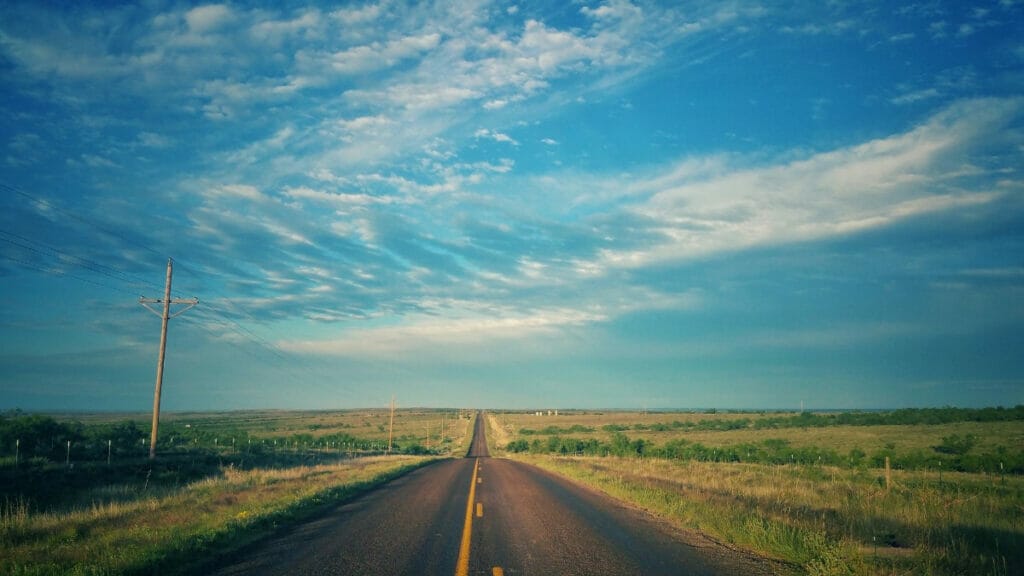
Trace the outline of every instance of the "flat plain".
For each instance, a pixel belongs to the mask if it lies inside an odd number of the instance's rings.
[[[1024,424],[1019,407],[1011,410],[912,410],[872,413],[772,413],[558,411],[493,412],[488,419],[498,452],[552,470],[658,515],[681,527],[786,563],[798,574],[1024,574]]]
[[[158,457],[154,462],[147,459],[149,418],[140,414],[36,414],[8,413],[0,417],[0,573],[16,575],[187,574],[204,572],[200,560],[227,554],[286,525],[297,523],[331,506],[351,500],[438,458],[465,453],[470,439],[472,412],[454,410],[397,410],[393,422],[389,409],[292,412],[276,411],[169,414],[162,418]]]
[[[777,572],[799,574],[1024,575],[1024,407],[1008,409],[935,409],[882,412],[769,412],[485,411],[489,454],[535,465],[660,518],[682,532],[771,562]],[[0,572],[24,575],[64,574],[193,573],[203,570],[185,558],[222,555],[382,486],[442,457],[462,457],[469,447],[476,412],[465,410],[399,409],[392,420],[387,408],[337,411],[257,411],[166,414],[162,420],[158,460],[146,459],[149,420],[145,414],[2,414],[0,422]]]

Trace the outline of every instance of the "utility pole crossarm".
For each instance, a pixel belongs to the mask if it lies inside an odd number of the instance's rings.
[[[173,305],[187,305],[186,307],[172,314],[168,314],[170,319],[178,316],[195,306],[199,303],[198,298],[184,299],[169,299],[168,304]],[[159,317],[163,315],[161,311],[149,306],[149,304],[163,304],[165,300],[157,298],[149,298],[139,297],[139,303]]]

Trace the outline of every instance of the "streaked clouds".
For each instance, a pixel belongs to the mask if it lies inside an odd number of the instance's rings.
[[[933,403],[1014,403],[1024,400],[1024,366],[1000,344],[1021,325],[1024,134],[1021,6],[948,4],[864,7],[844,2],[785,8],[760,2],[507,4],[468,0],[432,3],[374,2],[340,7],[303,2],[275,8],[233,3],[58,8],[18,1],[0,8],[2,183],[25,192],[5,190],[0,269],[12,307],[2,312],[0,388],[18,392],[11,405],[51,406],[55,391],[27,392],[24,377],[45,389],[45,342],[55,341],[69,363],[95,347],[147,365],[151,327],[116,291],[158,293],[167,254],[180,263],[176,286],[205,303],[174,326],[184,351],[199,354],[182,368],[181,378],[213,384],[204,371],[246,355],[274,370],[239,369],[254,405],[320,406],[336,374],[349,374],[344,388],[351,404],[378,403],[380,386],[398,387],[408,403],[461,404],[464,397],[487,403],[480,372],[489,367],[505,402],[523,379],[550,383],[555,404],[566,405],[595,381],[603,392],[586,401],[597,406],[637,404],[639,394],[668,406],[761,406],[810,393],[818,381],[831,378],[846,406],[918,404],[910,382],[939,382]],[[45,321],[45,300],[67,292],[110,308],[111,321],[97,325],[71,306],[60,330]],[[984,400],[956,393],[954,381],[999,381]],[[280,393],[276,381],[308,381],[309,395]],[[144,388],[110,364],[110,387]],[[197,407],[208,401],[199,384],[177,406]],[[218,386],[241,386],[218,368]],[[75,396],[75,402],[102,407],[102,398]]]

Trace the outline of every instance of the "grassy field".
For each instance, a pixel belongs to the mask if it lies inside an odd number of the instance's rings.
[[[191,445],[224,447],[233,445],[237,448],[254,443],[267,445],[277,441],[278,447],[297,442],[318,446],[331,437],[351,437],[350,442],[359,442],[379,448],[386,445],[390,428],[390,409],[374,409],[319,411],[280,411],[274,410],[215,412],[186,412],[166,413],[161,416],[161,443],[169,448]],[[415,444],[437,451],[457,450],[466,430],[466,424],[471,413],[465,410],[401,409],[396,411],[392,440],[401,446]],[[150,414],[69,414],[50,414],[59,421],[77,421],[88,427],[99,427],[125,421],[134,421],[145,431],[147,442],[150,423]]]
[[[860,449],[868,453],[882,450],[889,444],[894,444],[898,453],[921,449],[927,450],[941,443],[942,438],[954,434],[976,436],[980,442],[974,448],[979,451],[993,450],[1000,446],[1024,446],[1024,424],[1019,422],[958,422],[942,424],[905,426],[897,425],[810,427],[797,427],[768,430],[750,428],[734,430],[694,430],[685,432],[685,438],[692,442],[719,447],[757,441],[767,436],[784,439],[796,446],[828,446],[844,454],[852,449]],[[680,437],[680,430],[650,430],[660,424],[670,424],[677,421],[693,422],[768,418],[764,416],[744,414],[600,413],[570,413],[556,417],[541,417],[519,413],[501,413],[498,417],[508,433],[519,434],[524,429],[541,431],[550,426],[556,426],[562,433],[583,438],[592,437],[607,441],[615,431],[606,428],[610,424],[627,428],[624,432],[631,437],[659,443]],[[589,431],[575,430],[567,433],[574,426],[593,429]]]
[[[340,412],[248,412],[171,415],[164,419],[161,438],[178,434],[187,439],[177,444],[164,441],[157,461],[145,459],[145,444],[132,441],[107,460],[102,439],[117,431],[137,436],[132,415],[4,415],[0,433],[34,437],[32,443],[18,442],[19,453],[0,458],[0,575],[111,575],[149,573],[174,574],[202,571],[195,558],[216,558],[274,530],[277,525],[292,522],[350,498],[442,455],[463,453],[469,446],[473,415],[456,411],[399,410],[394,417],[395,454],[380,455],[387,445],[390,415],[386,409]],[[66,434],[77,438],[64,450]],[[397,454],[399,446],[411,453]]]
[[[707,452],[705,459],[716,459],[727,453],[733,461],[758,461],[781,455],[837,465],[851,466],[879,464],[888,456],[894,468],[952,470],[995,473],[1004,472],[1024,473],[1024,419],[999,421],[955,421],[933,424],[893,424],[853,425],[826,421],[827,425],[802,425],[803,413],[735,413],[731,414],[592,412],[563,412],[556,416],[500,412],[492,415],[496,420],[495,429],[521,444],[525,441],[530,452],[538,452],[535,443],[547,444],[553,438],[569,438],[580,441],[574,452],[592,450],[626,436],[632,444],[641,444],[651,451],[673,447],[678,451]],[[946,444],[954,439],[969,440],[969,447]],[[777,427],[760,427],[765,422],[774,423]],[[1024,412],[1017,410],[1017,416],[1024,418]]]
[[[349,460],[335,464],[295,468],[239,470],[228,467],[219,473],[181,487],[146,488],[130,484],[102,485],[91,490],[93,505],[35,514],[27,502],[6,498],[0,512],[0,573],[14,575],[94,575],[144,573],[175,574],[197,569],[196,560],[226,553],[273,530],[278,523],[292,522],[328,504],[341,502],[429,460],[426,456],[379,456]]]
[[[994,469],[968,474],[926,466],[932,454],[936,463],[988,463],[993,460],[971,458],[976,451],[1012,459],[1024,444],[1024,422],[951,422],[937,424],[755,428],[755,420],[780,417],[776,414],[654,414],[606,412],[547,415],[492,413],[487,420],[498,447],[518,445],[526,450],[504,453],[552,470],[654,512],[681,526],[789,563],[797,574],[1024,574],[1024,476]],[[820,464],[813,458],[765,463],[766,446],[787,446],[791,455],[865,453],[856,463]],[[873,466],[871,454],[889,454],[894,467],[887,484],[884,469]],[[605,456],[558,453],[566,446],[590,449]],[[722,423],[748,420],[746,427],[734,429]],[[942,452],[950,446],[967,451],[955,455]],[[899,469],[901,458],[916,465],[910,469]],[[735,447],[748,447],[754,451],[746,463],[747,454]],[[665,446],[680,446],[690,450],[666,451]],[[972,442],[950,443],[951,437]],[[692,450],[697,444],[709,450]]]

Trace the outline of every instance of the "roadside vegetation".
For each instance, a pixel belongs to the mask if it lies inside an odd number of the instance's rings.
[[[505,436],[504,453],[559,473],[654,512],[681,526],[789,563],[798,574],[1024,574],[1024,408],[965,410],[950,409],[854,414],[681,414],[571,413],[552,418],[523,414],[498,414],[489,419],[496,436]]]
[[[117,415],[46,416],[16,412],[0,415],[0,575],[60,575],[181,574],[201,572],[201,563],[242,546],[288,523],[350,498],[445,454],[461,455],[469,444],[470,413],[404,410],[396,413],[391,455],[386,455],[389,418],[387,410],[338,412],[294,413],[278,412],[172,415],[162,427],[157,461],[148,460],[148,434],[136,420]]]
[[[239,470],[229,467],[212,476],[177,487],[150,488],[139,484],[122,484],[95,488],[87,495],[94,500],[91,506],[35,514],[27,501],[6,499],[0,512],[0,573],[13,575],[95,575],[149,573],[172,574],[192,572],[212,557],[223,555],[272,531],[277,525],[300,519],[330,504],[342,502],[428,461],[420,456],[376,457],[351,460],[334,464],[276,469]]]

